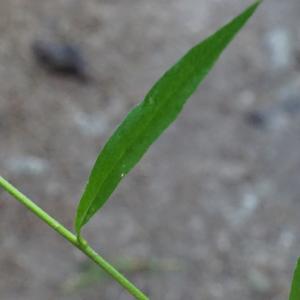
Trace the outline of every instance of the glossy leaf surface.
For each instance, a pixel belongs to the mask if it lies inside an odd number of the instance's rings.
[[[92,170],[86,187],[79,204],[77,211],[75,227],[78,235],[81,229],[97,211],[101,208],[124,177],[137,163],[145,153],[150,146],[161,134],[176,118],[186,102],[213,66],[225,48],[252,15],[261,1],[258,1],[249,7],[241,14],[215,33],[194,47],[171,68],[162,77],[152,88],[146,96],[144,100],[131,111],[110,138],[99,155]]]

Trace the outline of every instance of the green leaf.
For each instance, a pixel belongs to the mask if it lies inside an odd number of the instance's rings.
[[[80,230],[89,220],[104,204],[123,178],[137,163],[145,153],[150,146],[161,134],[176,118],[187,100],[193,93],[212,67],[222,52],[255,11],[261,1],[257,1],[241,14],[208,38],[194,47],[171,68],[162,77],[152,88],[141,103],[133,109],[119,126],[108,141],[99,155],[92,170],[86,187],[79,204],[76,217],[75,224],[77,234],[80,235]]]
[[[294,273],[291,288],[289,299],[290,300],[300,300],[300,259],[299,257]]]

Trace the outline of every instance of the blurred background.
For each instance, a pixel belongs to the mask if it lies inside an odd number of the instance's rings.
[[[273,0],[265,2],[242,32],[226,51],[219,62],[185,108],[177,122],[171,126],[124,181],[103,209],[84,230],[84,235],[99,252],[119,268],[153,299],[172,300],[216,300],[221,299],[240,300],[287,299],[293,267],[300,250],[300,0]],[[76,207],[91,167],[101,147],[131,107],[137,104],[160,75],[192,46],[243,10],[252,1],[222,0],[150,0],[92,0],[88,1],[70,0],[2,0],[0,6],[0,173],[52,215],[71,229]],[[4,192],[0,190],[0,300],[132,299],[124,290],[90,263],[76,250]],[[68,76],[51,68],[51,52],[46,64],[31,46],[36,41],[47,41],[44,51],[56,51],[60,44],[72,44],[77,71]],[[88,77],[84,81],[81,72]]]

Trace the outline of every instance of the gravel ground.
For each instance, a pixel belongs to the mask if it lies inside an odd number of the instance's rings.
[[[150,150],[142,161],[124,181],[103,209],[84,230],[84,234],[96,249],[113,262],[153,299],[170,300],[238,300],[287,299],[292,269],[300,250],[300,53],[299,0],[266,0],[252,20],[226,52],[200,89],[192,98],[179,119]],[[76,206],[92,164],[100,148],[131,107],[140,101],[156,79],[190,47],[241,11],[250,1],[163,0],[82,1],[74,0],[2,0],[0,6],[0,167],[1,173],[50,213],[71,229]],[[0,300],[132,299],[118,285],[95,269],[86,259],[5,193],[0,190]],[[49,73],[36,63],[32,56],[30,45],[35,38],[76,43],[85,55],[91,80],[87,83]]]

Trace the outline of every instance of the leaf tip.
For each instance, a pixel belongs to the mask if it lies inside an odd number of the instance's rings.
[[[258,6],[262,4],[263,0],[258,0],[254,2],[253,5],[251,5],[254,9],[255,10]]]

